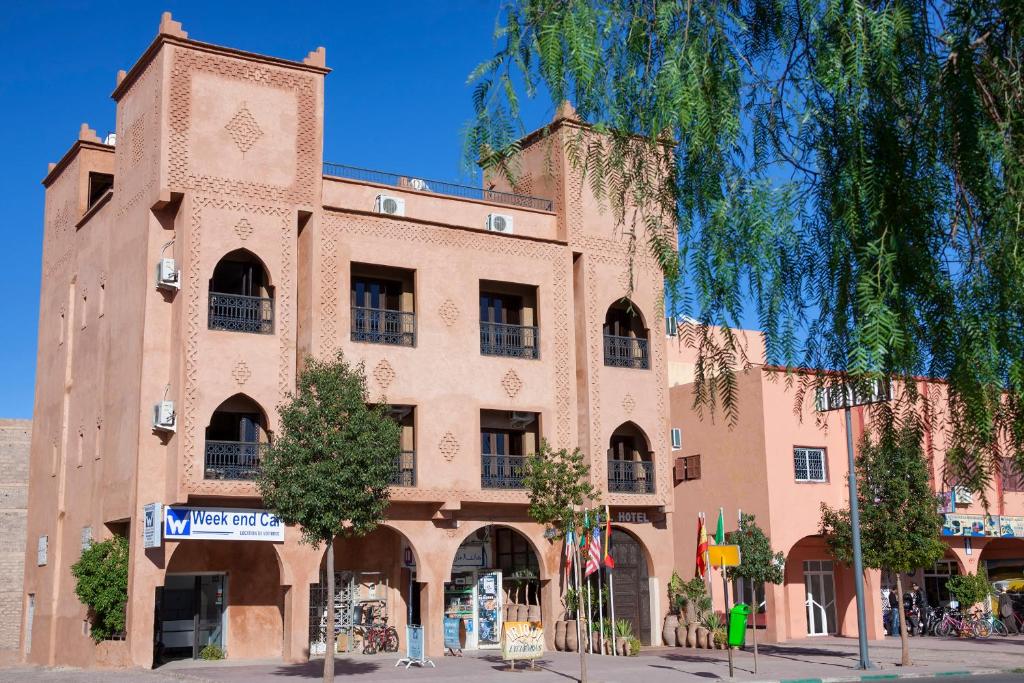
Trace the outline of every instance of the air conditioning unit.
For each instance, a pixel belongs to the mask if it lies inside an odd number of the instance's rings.
[[[527,426],[533,422],[536,418],[535,414],[531,412],[519,411],[511,411],[510,421],[513,428],[522,428]]]
[[[176,431],[176,415],[173,401],[163,400],[154,405],[153,424],[153,428],[160,431],[171,432]]]
[[[486,227],[488,231],[509,234],[513,233],[513,216],[502,214],[488,214]]]
[[[382,214],[401,216],[405,216],[405,200],[401,198],[395,197],[388,195],[381,194],[376,196],[375,211]]]
[[[177,268],[175,259],[171,258],[161,258],[158,263],[157,268],[156,279],[157,287],[163,289],[180,289],[180,273]]]
[[[955,504],[958,505],[969,505],[973,503],[973,493],[970,489],[956,484],[953,489]]]

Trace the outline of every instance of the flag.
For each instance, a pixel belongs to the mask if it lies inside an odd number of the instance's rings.
[[[614,561],[610,553],[610,536],[611,532],[610,515],[609,507],[606,505],[605,509],[606,513],[605,538],[603,563],[606,568],[610,569],[614,569],[615,565]]]
[[[696,563],[696,572],[701,578],[705,577],[707,572],[706,555],[708,548],[708,539],[703,518],[699,516],[698,519],[697,540]]]
[[[587,547],[588,539],[589,520],[588,513],[585,511],[583,523],[580,536],[580,549],[585,552]]]
[[[716,530],[714,536],[714,541],[716,545],[721,545],[725,543],[724,521],[722,508],[720,508],[720,513],[717,521]]]
[[[568,581],[571,574],[571,570],[573,561],[573,551],[574,545],[573,530],[567,530],[565,538],[565,568],[566,580]]]
[[[601,549],[600,532],[599,528],[595,527],[590,535],[588,558],[584,574],[585,577],[589,577],[593,573],[598,571],[600,567],[601,557]]]

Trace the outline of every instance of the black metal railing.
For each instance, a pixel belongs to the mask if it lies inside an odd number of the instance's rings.
[[[415,451],[401,451],[396,461],[396,472],[391,484],[396,486],[413,487],[416,485],[415,464]]]
[[[486,322],[480,322],[480,334],[481,354],[488,355],[537,359],[539,354],[539,331],[537,327]]]
[[[394,310],[352,307],[352,327],[351,340],[356,341],[404,346],[415,346],[415,313]]]
[[[420,179],[409,176],[332,163],[323,162],[323,175],[357,180],[398,187],[405,190],[441,194],[524,208],[553,212],[553,200],[517,194],[497,191],[442,181]]]
[[[654,473],[653,462],[649,461],[608,460],[608,492],[649,494],[654,492],[655,477]]]
[[[481,488],[516,489],[524,488],[523,480],[525,473],[526,456],[512,455],[500,455],[482,454],[481,458]]]
[[[604,334],[604,362],[605,366],[643,369],[649,369],[649,343],[647,339]]]
[[[260,471],[261,455],[267,444],[256,442],[223,441],[207,440],[205,446],[205,461],[204,478],[222,480],[254,480]]]
[[[208,325],[209,329],[215,329],[264,334],[273,334],[274,299],[233,294],[209,292],[209,316]]]

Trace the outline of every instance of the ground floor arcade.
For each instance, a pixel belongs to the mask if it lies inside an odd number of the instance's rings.
[[[541,620],[551,649],[555,622],[565,618],[563,546],[547,538],[542,527],[527,519],[524,506],[462,508],[454,515],[440,517],[428,506],[408,506],[393,509],[387,522],[365,538],[335,540],[335,590],[336,620],[332,628],[326,584],[325,549],[302,544],[295,529],[285,529],[285,542],[200,540],[164,541],[161,547],[145,550],[132,544],[127,640],[113,646],[122,650],[123,664],[146,666],[177,658],[195,657],[208,645],[216,645],[230,659],[277,658],[293,663],[321,655],[331,646],[339,652],[362,652],[370,623],[394,626],[399,636],[399,650],[405,652],[406,624],[423,625],[426,655],[437,658],[443,654],[445,617],[465,620],[467,649],[497,647],[502,621]],[[630,621],[644,644],[660,642],[665,588],[672,569],[671,539],[664,515],[656,522],[643,515],[631,514],[613,528],[612,552],[616,559],[615,592],[618,618]]]

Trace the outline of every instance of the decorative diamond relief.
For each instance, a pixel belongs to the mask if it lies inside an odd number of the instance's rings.
[[[232,375],[235,380],[240,386],[245,384],[251,376],[252,372],[245,361],[240,359],[236,363],[232,371]]]
[[[246,218],[242,218],[235,226],[234,230],[240,239],[244,241],[252,234],[253,228],[250,222]]]
[[[460,312],[457,307],[451,299],[446,299],[441,305],[438,310],[440,316],[447,326],[453,325],[456,321]]]
[[[239,110],[225,126],[226,129],[243,154],[251,149],[264,133],[247,107],[247,103],[243,102]]]
[[[128,147],[133,165],[137,165],[143,160],[145,152],[145,116],[141,116],[130,125],[127,130],[127,139]]]
[[[635,408],[636,404],[631,394],[626,394],[622,401],[622,406],[626,413],[631,414]]]
[[[514,398],[523,387],[523,382],[514,370],[510,369],[505,374],[502,379],[502,384],[509,398]]]
[[[446,461],[450,462],[453,460],[459,449],[459,444],[454,436],[451,432],[446,432],[441,439],[438,447],[440,452]]]
[[[374,368],[373,375],[381,388],[386,390],[396,377],[394,369],[386,359],[382,359]]]

